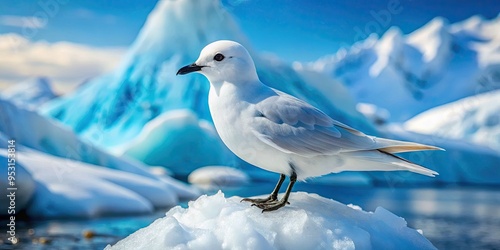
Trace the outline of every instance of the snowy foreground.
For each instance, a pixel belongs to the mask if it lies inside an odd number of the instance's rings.
[[[150,225],[136,232],[112,246],[108,246],[106,250],[117,249],[274,249],[436,249],[433,245],[417,231],[408,227],[405,220],[380,207],[374,212],[366,212],[353,205],[347,206],[335,201],[312,194],[302,192],[292,193],[289,205],[277,211],[262,214],[260,209],[240,202],[240,197],[224,198],[224,193],[220,192],[212,196],[205,195],[190,203],[188,208],[175,207],[168,212],[164,218],[158,219]]]

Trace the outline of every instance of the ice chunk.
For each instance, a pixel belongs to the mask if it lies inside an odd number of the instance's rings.
[[[240,203],[241,197],[224,198],[224,193],[220,192],[212,196],[205,195],[190,203],[188,208],[175,207],[168,212],[165,217],[157,220],[147,227],[136,232],[112,246],[108,246],[106,250],[117,249],[267,249],[436,249],[433,245],[417,231],[407,227],[405,220],[380,207],[373,213],[357,210],[332,200],[321,197],[317,195],[300,192],[292,193],[290,199],[290,205],[276,211],[263,213],[257,208],[247,203]]]
[[[194,171],[188,176],[188,180],[190,183],[208,187],[229,186],[235,186],[247,184],[250,180],[247,174],[240,170],[231,167],[221,166],[206,166],[198,169]]]

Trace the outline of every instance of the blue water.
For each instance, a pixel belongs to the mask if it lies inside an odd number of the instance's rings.
[[[304,183],[298,183],[293,190],[320,194],[347,204],[356,204],[368,211],[374,211],[376,207],[381,206],[406,219],[410,227],[423,230],[425,236],[439,249],[500,249],[500,189],[488,187],[443,187],[439,188],[421,187],[401,188],[360,186],[338,186]],[[21,242],[15,246],[8,245],[2,235],[0,249],[102,249],[108,244],[112,244],[141,228],[146,226],[156,219],[163,217],[168,208],[149,215],[99,218],[90,220],[60,220],[19,222],[17,232],[21,237]],[[259,182],[248,186],[236,188],[220,187],[227,195],[250,196],[269,193],[275,187],[273,182]],[[84,230],[89,230],[95,233],[94,238],[88,239],[82,236]],[[48,240],[45,244],[39,243],[41,238]],[[215,193],[218,188],[206,192]],[[181,205],[186,206],[186,202]]]

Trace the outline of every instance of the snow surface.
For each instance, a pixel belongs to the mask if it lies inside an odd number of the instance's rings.
[[[403,124],[406,130],[418,133],[433,135],[441,137],[467,141],[489,147],[496,150],[500,153],[500,89],[482,94],[469,97],[447,104],[432,109],[422,113],[411,119]]]
[[[238,186],[250,183],[250,177],[244,172],[240,170],[231,167],[223,166],[205,166],[207,167],[202,167],[192,172],[188,177],[188,182],[203,187],[210,188],[224,186]]]
[[[291,194],[290,199],[291,204],[277,211],[262,213],[260,209],[251,206],[247,203],[240,202],[240,197],[224,198],[224,193],[220,192],[212,196],[202,196],[195,201],[190,202],[188,208],[176,207],[170,210],[164,218],[158,219],[147,227],[139,230],[116,244],[105,249],[259,249],[436,249],[433,245],[416,230],[407,227],[406,221],[383,208],[379,207],[373,212],[366,212],[353,205],[347,206],[333,200],[327,199],[314,194],[299,192]]]
[[[233,165],[236,158],[230,151],[216,150],[224,147],[219,139],[215,140],[212,134],[213,128],[208,107],[208,96],[209,82],[202,76],[179,77],[174,74],[179,68],[196,60],[201,49],[207,44],[216,40],[227,39],[238,41],[250,49],[256,62],[259,75],[262,81],[271,86],[301,98],[320,108],[337,119],[363,131],[376,133],[373,126],[354,109],[354,101],[347,94],[337,100],[329,97],[338,93],[347,93],[340,84],[326,87],[331,82],[308,84],[309,80],[319,73],[311,72],[308,77],[304,77],[286,64],[262,58],[253,51],[235,23],[232,17],[222,6],[219,0],[183,0],[181,1],[160,1],[149,16],[145,24],[121,65],[114,72],[90,81],[77,92],[53,101],[42,108],[40,112],[47,116],[57,119],[71,128],[74,132],[98,146],[124,153],[123,148],[127,148],[125,154],[153,165],[167,166],[175,173],[184,173],[186,170],[208,165]],[[180,118],[174,121],[177,125],[167,125],[166,113],[177,110],[190,110],[194,117],[184,119],[186,129],[178,129],[183,125]],[[185,150],[186,143],[175,138],[184,138],[192,139],[192,132],[198,133],[200,145],[211,145],[210,150],[206,147],[195,147]],[[210,155],[210,157],[195,159],[196,155]],[[150,145],[144,139],[154,137]],[[324,88],[319,88],[316,84],[321,84]],[[156,146],[160,146],[164,151],[160,151]]]
[[[4,90],[0,91],[0,97],[4,99],[9,100],[13,103],[17,105],[27,109],[34,110],[38,108],[43,104],[57,97],[57,96],[53,91],[50,83],[48,79],[43,77],[38,77],[40,78],[35,78],[19,83]]]
[[[84,217],[89,218],[104,215],[111,215],[152,212],[154,208],[174,206],[178,203],[177,193],[162,181],[126,172],[97,166],[53,156],[33,150],[21,151],[17,150],[16,155],[18,169],[25,169],[34,181],[35,187],[30,202],[26,208],[27,215],[34,218],[70,217]],[[0,160],[6,161],[8,152],[4,149],[0,149]],[[31,187],[29,185],[25,187],[23,183],[17,183],[20,190]]]
[[[380,38],[372,36],[348,49],[341,50],[334,55],[326,56],[312,63],[294,63],[295,68],[309,69],[324,73],[345,83],[358,102],[369,103],[390,111],[390,122],[403,122],[425,110],[466,97],[500,88],[500,51],[497,47],[500,43],[500,16],[491,20],[485,20],[478,16],[474,16],[460,23],[450,24],[443,18],[437,17],[424,26],[410,34],[405,35],[396,27],[392,27]]]

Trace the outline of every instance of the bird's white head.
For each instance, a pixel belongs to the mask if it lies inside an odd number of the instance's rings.
[[[236,42],[227,40],[220,40],[207,45],[201,52],[195,63],[181,68],[177,73],[177,75],[182,75],[194,72],[198,72],[206,76],[212,84],[220,84],[223,82],[240,83],[248,81],[256,81],[258,78],[253,60],[247,50],[240,44]]]

